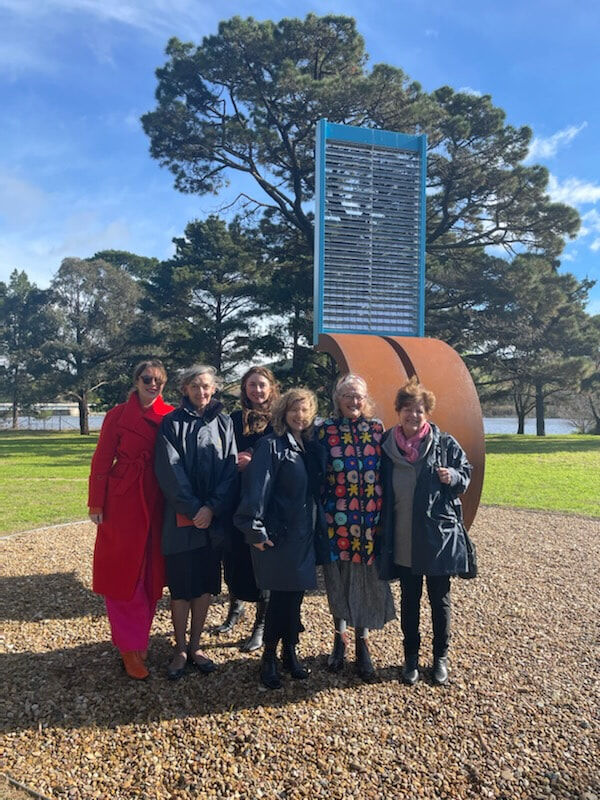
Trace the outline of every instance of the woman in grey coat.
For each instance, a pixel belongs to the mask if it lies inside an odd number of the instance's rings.
[[[428,418],[435,405],[435,396],[413,378],[398,390],[395,406],[400,422],[385,433],[382,443],[383,506],[382,511],[382,542],[377,561],[381,577],[388,580],[399,578],[401,585],[401,624],[404,637],[405,662],[402,671],[403,682],[412,685],[419,679],[418,663],[420,643],[420,603],[424,576],[426,582],[433,627],[433,663],[432,676],[435,683],[444,684],[448,680],[447,657],[450,635],[450,577],[467,571],[467,553],[459,495],[465,492],[469,485],[472,468],[459,444],[450,434],[441,432]]]
[[[270,590],[264,630],[264,651],[259,675],[263,685],[273,689],[282,686],[277,668],[276,651],[280,639],[283,646],[283,667],[296,679],[308,678],[309,672],[297,660],[296,647],[301,629],[300,610],[305,590],[316,588],[316,562],[314,532],[315,520],[319,518],[316,502],[324,472],[322,449],[312,439],[312,428],[317,408],[315,395],[307,389],[291,389],[282,396],[273,410],[273,434],[260,440],[242,478],[241,499],[233,522],[245,535],[247,543],[252,544],[252,560],[257,586],[262,590]]]
[[[187,663],[205,673],[212,672],[216,665],[200,650],[200,640],[211,596],[220,593],[221,561],[227,527],[227,518],[232,512],[236,489],[236,447],[231,419],[223,411],[223,406],[212,397],[217,389],[216,372],[213,367],[198,365],[184,371],[180,384],[183,399],[181,406],[163,419],[155,448],[155,472],[166,502],[162,534],[162,546],[171,598],[171,609],[176,641],[175,653],[168,669],[168,678],[175,680],[183,676]],[[190,645],[186,644],[187,624],[191,612]]]

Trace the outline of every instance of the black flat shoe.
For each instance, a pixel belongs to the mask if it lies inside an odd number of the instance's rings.
[[[167,669],[167,675],[168,679],[172,681],[176,681],[180,679],[184,676],[186,669],[188,663],[187,658],[182,667],[178,668],[173,668],[170,664]]]
[[[217,669],[216,665],[211,659],[204,657],[202,660],[198,661],[194,656],[190,654],[188,660],[191,667],[199,671],[204,674],[209,674],[213,672]]]

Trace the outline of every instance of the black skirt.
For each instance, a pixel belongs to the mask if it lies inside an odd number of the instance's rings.
[[[203,547],[190,551],[165,556],[167,582],[172,599],[189,601],[204,594],[218,595],[221,590],[221,553],[214,550],[209,543]]]

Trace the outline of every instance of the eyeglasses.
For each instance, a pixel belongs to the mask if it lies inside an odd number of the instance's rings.
[[[347,401],[351,401],[354,400],[358,402],[361,402],[365,400],[365,396],[360,394],[344,394],[343,393],[342,398]]]
[[[155,382],[158,386],[163,384],[163,379],[159,377],[144,375],[139,376],[144,384],[145,385],[150,385]]]

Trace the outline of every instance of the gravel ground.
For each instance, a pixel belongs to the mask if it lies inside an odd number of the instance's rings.
[[[305,630],[299,650],[314,671],[309,681],[287,681],[281,691],[262,691],[257,682],[258,656],[239,653],[239,641],[251,628],[250,614],[229,637],[205,636],[205,646],[220,667],[208,677],[192,672],[173,685],[164,676],[172,642],[167,597],[160,602],[150,650],[151,678],[137,683],[125,677],[111,643],[102,601],[90,592],[93,525],[82,523],[22,534],[0,541],[1,620],[0,766],[3,772],[48,798],[87,798],[278,798],[335,798],[370,800],[377,798],[569,798],[600,800],[598,647],[599,643],[598,542],[600,519],[490,508],[481,509],[472,531],[478,544],[481,578],[453,583],[453,637],[450,655],[451,682],[445,688],[434,687],[428,677],[430,624],[424,605],[423,679],[414,687],[404,687],[398,680],[402,641],[397,621],[372,635],[372,651],[378,667],[379,682],[367,685],[357,679],[350,664],[338,677],[325,672],[324,663],[333,636],[323,591],[312,593],[303,604]],[[220,596],[210,607],[208,625],[213,626],[223,618],[227,598]]]

